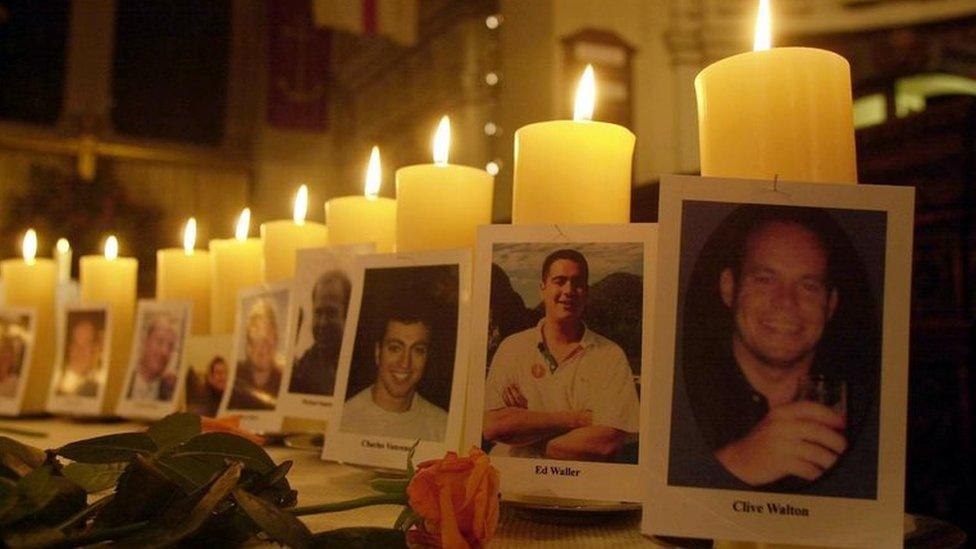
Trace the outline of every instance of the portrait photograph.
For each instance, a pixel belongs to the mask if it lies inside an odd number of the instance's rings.
[[[296,270],[293,282],[293,300],[291,305],[288,341],[289,346],[285,361],[290,366],[286,370],[278,409],[288,416],[323,419],[328,416],[334,391],[342,338],[350,301],[352,269],[355,255],[372,252],[374,246],[370,244],[329,248],[298,250],[296,260]]]
[[[224,394],[226,390],[231,369],[231,358],[233,351],[233,335],[198,336],[190,336],[187,341],[184,357],[186,365],[186,375],[184,385],[184,407],[185,411],[208,417],[216,417]]]
[[[110,356],[111,342],[111,316],[107,305],[67,304],[59,312],[63,329],[58,334],[56,361],[47,407],[49,412],[73,415],[99,415],[102,409],[101,402],[103,397]]]
[[[290,283],[286,282],[241,291],[237,306],[231,374],[228,384],[230,388],[223,396],[221,410],[242,414],[242,424],[252,429],[263,430],[275,430],[279,428],[281,420],[276,411],[285,365],[287,323],[290,294]]]
[[[469,257],[461,251],[420,253],[400,256],[374,255],[360,256],[355,274],[360,286],[354,287],[355,319],[348,322],[336,390],[335,411],[330,422],[323,457],[330,459],[400,469],[405,467],[405,450],[419,440],[418,455],[434,455],[446,448],[456,447],[460,437],[466,347],[462,346],[462,316],[467,310],[460,289],[470,281]]]
[[[185,346],[189,333],[192,301],[162,301],[140,300],[137,305],[135,324],[126,382],[115,411],[119,416],[144,419],[157,419],[177,410],[178,389],[185,373],[182,369]]]
[[[480,388],[469,393],[478,396],[479,411],[469,413],[469,419],[482,419],[475,432],[481,433],[480,445],[500,466],[532,474],[527,488],[560,485],[547,476],[566,480],[567,498],[590,491],[579,479],[588,480],[615,474],[636,474],[639,457],[641,379],[646,349],[642,337],[646,330],[645,303],[653,228],[647,224],[622,227],[604,226],[548,228],[518,227],[490,227],[480,233],[475,290],[476,302],[474,330],[481,340],[474,343]],[[619,490],[609,490],[605,481],[601,491],[607,497],[621,500]]]
[[[883,347],[885,320],[901,315],[904,329],[907,318],[906,304],[884,299],[896,292],[907,292],[905,262],[891,259],[891,249],[905,245],[904,235],[911,232],[910,202],[907,217],[897,216],[907,200],[902,189],[862,186],[837,189],[809,184],[782,184],[770,192],[768,183],[744,182],[723,186],[706,179],[696,186],[676,184],[662,189],[662,240],[670,243],[660,256],[661,288],[675,288],[668,294],[666,329],[659,331],[660,371],[669,370],[669,384],[651,376],[656,391],[668,386],[668,443],[653,450],[666,449],[666,475],[654,477],[678,493],[685,488],[704,489],[730,518],[765,513],[775,532],[779,510],[799,516],[822,515],[840,499],[877,510],[885,489],[880,474],[895,474],[883,464],[895,456],[882,451],[884,400],[894,398],[900,381],[903,390],[908,363],[883,359],[894,351]],[[883,377],[888,383],[889,395],[882,395]]]
[[[0,415],[17,415],[20,411],[24,388],[30,366],[35,336],[35,312],[31,309],[16,307],[0,307]]]

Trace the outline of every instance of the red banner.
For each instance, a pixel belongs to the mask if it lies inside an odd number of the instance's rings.
[[[328,128],[328,95],[330,50],[331,46],[330,31],[316,27],[312,20],[310,0],[267,0],[269,30],[267,120],[271,126],[289,130],[324,131]]]

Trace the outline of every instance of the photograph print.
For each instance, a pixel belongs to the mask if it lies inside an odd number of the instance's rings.
[[[334,401],[322,458],[394,469],[404,469],[406,452],[418,441],[415,460],[430,459],[456,447],[460,439],[467,358],[467,325],[462,320],[470,308],[463,289],[470,285],[470,257],[462,251],[438,251],[403,255],[379,254],[364,255],[356,258],[349,318],[346,326]]]
[[[885,547],[902,545],[907,415],[908,347],[913,209],[913,188],[875,185],[833,185],[667,175],[660,185],[660,226],[653,366],[648,374],[650,391],[643,417],[648,443],[642,446],[643,517],[640,531],[645,534],[823,546]]]
[[[492,251],[483,435],[482,447],[493,456],[537,458],[636,464],[638,455],[639,407],[644,249],[642,242],[496,242]]]
[[[140,300],[137,309],[127,382],[116,412],[121,416],[150,418],[161,417],[177,408],[176,398],[181,377],[181,368],[185,345],[189,332],[189,322],[191,302],[171,301],[163,302]]]
[[[329,414],[334,391],[344,328],[347,320],[352,286],[351,277],[355,255],[372,252],[373,244],[298,250],[296,260],[296,270],[294,278],[288,353],[286,359],[291,366],[286,373],[285,389],[280,396],[279,409],[288,416],[323,419]]]
[[[27,370],[30,366],[32,347],[34,343],[34,314],[31,309],[4,307],[0,309],[0,413],[16,415],[20,408],[22,386],[27,377]]]
[[[102,401],[109,364],[111,344],[111,315],[106,305],[80,304],[75,303],[66,305],[58,311],[59,323],[64,329],[58,330],[56,360],[47,405],[48,412],[74,415],[97,415],[102,413]]]
[[[287,333],[287,315],[291,290],[287,282],[269,286],[240,291],[238,303],[234,340],[234,367],[232,371],[229,393],[225,392],[222,409],[246,412],[243,419],[255,428],[276,429],[279,422],[273,418],[283,377],[285,349],[285,337]]]
[[[187,341],[185,356],[187,373],[185,379],[185,410],[206,417],[216,417],[221,401],[226,390],[230,373],[230,362],[233,350],[233,335],[191,336]]]
[[[883,282],[887,212],[780,205],[685,201],[682,208],[682,246],[669,482],[674,485],[871,499],[876,498]]]

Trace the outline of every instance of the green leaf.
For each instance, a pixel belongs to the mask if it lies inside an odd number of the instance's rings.
[[[230,493],[239,482],[243,468],[240,463],[233,463],[204,491],[190,495],[170,507],[150,523],[146,529],[132,536],[120,540],[112,547],[123,548],[153,548],[170,546],[191,535],[203,526],[210,518],[217,507]]]
[[[409,483],[409,479],[403,478],[376,478],[370,481],[370,487],[377,491],[384,493],[405,495],[407,486]]]
[[[127,463],[90,463],[77,462],[66,465],[62,470],[62,474],[67,478],[84,489],[87,493],[95,493],[113,487],[116,483],[126,467]]]
[[[94,525],[99,528],[112,528],[150,519],[177,499],[185,497],[187,492],[178,485],[169,480],[165,474],[159,470],[152,458],[137,454],[134,460],[127,465],[123,474],[119,477],[113,499],[95,516]]]
[[[17,485],[15,481],[5,478],[0,477],[0,523],[2,523],[2,517],[17,503],[18,497]]]
[[[404,532],[394,529],[370,527],[354,527],[337,529],[317,534],[313,538],[315,547],[323,548],[330,547],[340,547],[344,549],[371,549],[376,547],[391,548],[406,548],[407,546]]]
[[[0,436],[0,462],[11,470],[15,472],[22,477],[45,463],[46,455],[43,450],[23,444],[11,438]]]
[[[87,463],[116,463],[130,461],[136,454],[151,454],[157,451],[157,444],[145,433],[136,433],[132,432],[108,435],[71,443],[54,451],[59,455],[75,461]]]
[[[199,415],[188,413],[174,413],[152,424],[146,432],[159,449],[164,451],[172,447],[185,442],[201,433],[201,420]]]
[[[239,461],[246,467],[264,475],[276,467],[274,463],[263,448],[244,438],[233,434],[218,432],[212,432],[195,436],[187,442],[170,452],[167,457],[172,461],[181,458],[191,458],[222,463],[226,460]]]
[[[46,465],[34,470],[17,482],[17,501],[0,519],[0,525],[11,524],[29,515],[37,522],[44,524],[54,524],[83,508],[86,501],[86,494],[80,487],[63,477],[52,475],[52,466]]]
[[[312,547],[312,534],[304,524],[297,518],[265,500],[255,496],[240,488],[236,488],[233,492],[233,496],[245,513],[267,534],[274,540],[290,547],[301,548]]]

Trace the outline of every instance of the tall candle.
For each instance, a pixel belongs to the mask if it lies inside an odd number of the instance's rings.
[[[250,210],[245,207],[238,221],[234,239],[215,239],[210,241],[209,246],[211,257],[211,334],[229,334],[233,332],[238,293],[243,289],[259,285],[262,279],[262,244],[259,238],[248,238],[250,218]]]
[[[82,302],[99,302],[106,303],[111,311],[112,319],[111,349],[109,370],[106,383],[103,404],[103,413],[109,413],[113,411],[122,388],[132,342],[136,293],[138,262],[134,257],[118,257],[119,245],[115,236],[110,236],[105,240],[104,255],[88,255],[80,257],[80,295]]]
[[[768,1],[762,1],[757,23],[754,50],[718,61],[701,71],[695,81],[698,105],[701,172],[706,176],[810,181],[840,183],[857,183],[850,67],[842,56],[828,51],[811,48],[770,48],[770,31]]]
[[[43,258],[36,258],[37,238],[34,230],[30,228],[25,235],[23,241],[23,259],[8,259],[0,262],[0,275],[4,279],[2,302],[8,306],[29,307],[34,308],[36,316],[35,340],[31,364],[27,374],[26,385],[20,413],[44,412],[54,357],[55,311],[55,293],[57,282],[57,269],[54,260]]]
[[[183,248],[165,248],[157,251],[156,297],[160,300],[188,300],[193,303],[192,316],[192,333],[196,335],[205,335],[210,333],[211,271],[210,255],[207,251],[195,250],[196,234],[196,220],[192,216],[185,225]]]
[[[491,216],[494,182],[493,177],[483,170],[448,163],[450,140],[450,121],[445,115],[441,120],[434,139],[434,164],[426,164],[404,167],[396,171],[397,221],[396,248],[398,252],[459,248],[474,248],[477,226],[491,224]]]
[[[530,124],[519,129],[515,135],[515,156],[513,190],[512,219],[514,224],[552,224],[627,223],[630,219],[630,201],[633,151],[636,138],[632,132],[622,126],[591,120],[595,101],[595,84],[592,67],[588,65],[577,90],[573,121],[552,121]]]
[[[294,275],[297,249],[321,247],[328,245],[328,231],[324,224],[306,221],[308,201],[308,186],[301,185],[295,199],[293,215],[293,220],[280,220],[263,223],[260,227],[261,236],[263,243],[263,279],[265,283],[271,283],[292,278]]]
[[[329,227],[329,243],[334,246],[374,242],[377,252],[391,252],[395,250],[396,234],[396,200],[378,196],[382,178],[379,149],[373,146],[367,170],[364,196],[348,196],[331,199],[325,203],[326,220]]]
[[[57,276],[59,285],[71,281],[72,256],[72,252],[69,241],[64,238],[59,238],[56,243],[54,252],[54,256],[57,266]]]

